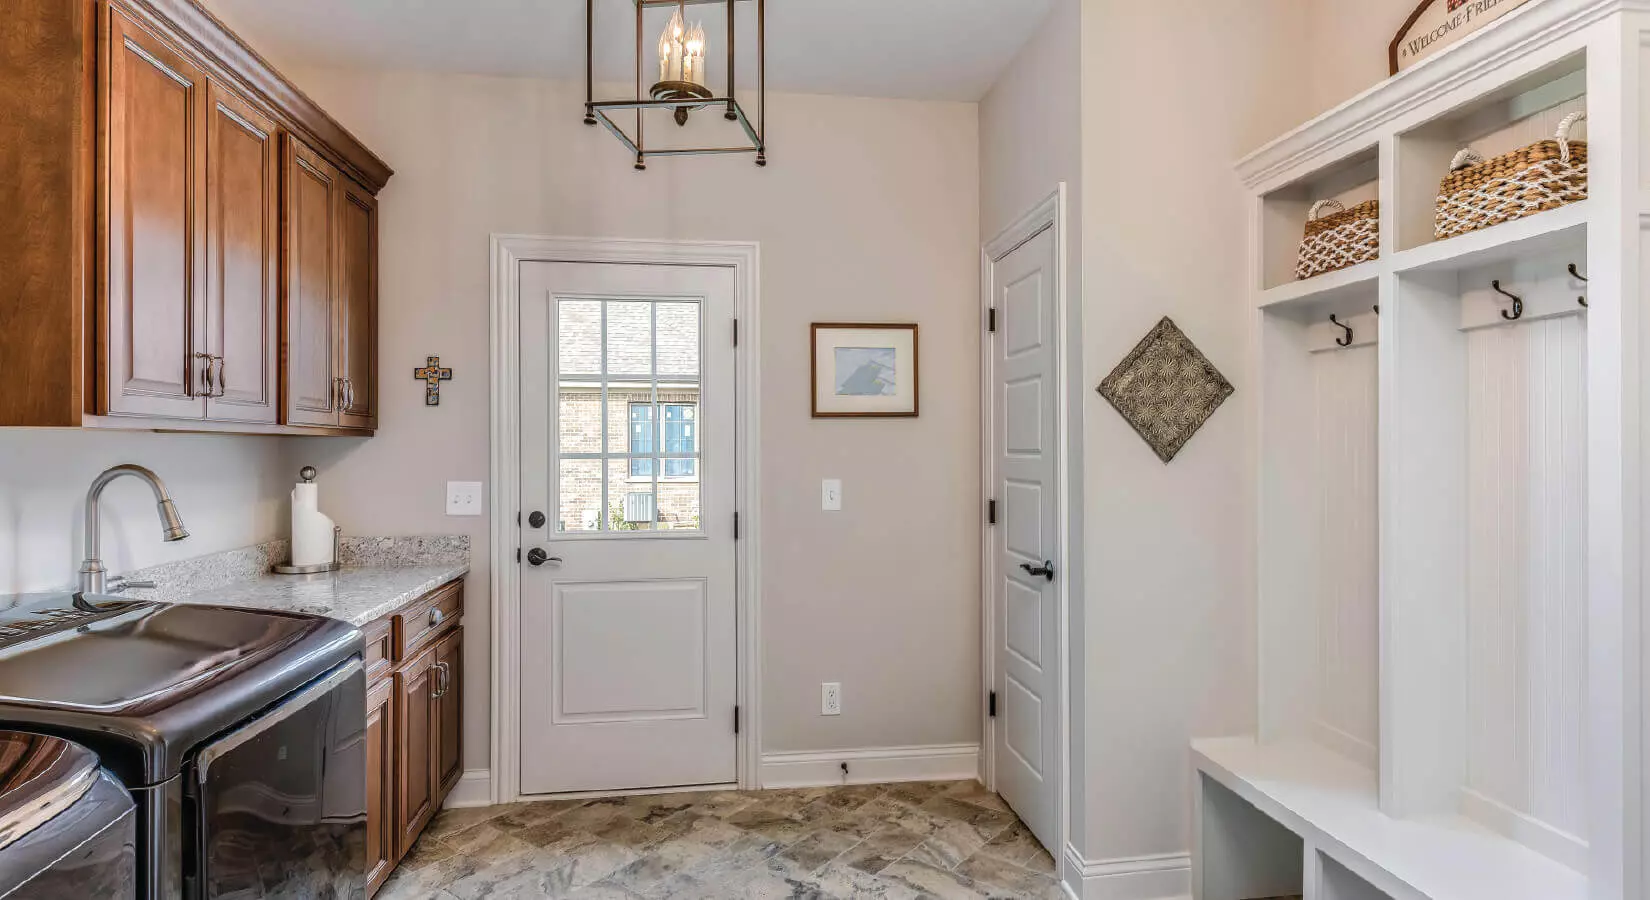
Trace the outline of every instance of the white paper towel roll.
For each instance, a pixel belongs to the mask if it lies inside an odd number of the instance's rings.
[[[334,522],[318,510],[318,486],[313,483],[300,483],[295,485],[291,495],[292,511],[291,534],[291,565],[296,566],[326,565],[334,562]]]

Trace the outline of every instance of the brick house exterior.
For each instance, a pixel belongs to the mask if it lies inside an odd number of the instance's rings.
[[[615,454],[656,452],[691,453],[699,452],[699,304],[674,301],[561,300],[559,304],[558,351],[561,379],[558,402],[558,432],[562,452]],[[560,464],[557,529],[568,533],[607,530],[697,530],[701,525],[698,460],[563,459]],[[602,305],[606,303],[607,425],[604,441],[602,391]],[[608,492],[605,516],[602,509],[602,485],[605,477]]]

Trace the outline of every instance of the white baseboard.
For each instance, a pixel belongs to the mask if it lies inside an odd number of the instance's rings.
[[[443,808],[450,809],[487,806],[492,804],[490,771],[486,769],[469,769],[464,771],[460,779],[446,799]]]
[[[787,752],[766,753],[761,757],[760,783],[763,788],[812,787],[845,784],[979,779],[980,770],[980,747],[977,743],[920,746],[849,749],[829,751]],[[840,766],[848,763],[849,771],[845,777]]]
[[[1186,853],[1156,855],[1095,861],[1084,860],[1072,845],[1066,844],[1062,864],[1062,884],[1068,896],[1078,900],[1191,900],[1191,857]]]

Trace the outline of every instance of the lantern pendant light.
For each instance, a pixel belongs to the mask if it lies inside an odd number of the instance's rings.
[[[595,50],[594,20],[596,3],[623,0],[587,0],[587,92],[585,122],[590,125],[602,124],[635,155],[635,169],[645,171],[647,157],[742,153],[755,153],[757,166],[766,166],[765,117],[765,0],[635,0],[636,92],[635,99],[596,101],[594,94]],[[686,126],[691,111],[724,105],[724,118],[737,124],[745,143],[735,146],[677,147],[649,150],[645,142],[644,115],[650,109],[670,109],[678,126]],[[758,69],[757,114],[754,125],[736,97],[735,14],[738,3],[755,3]],[[718,97],[710,85],[707,52],[710,46],[702,23],[689,21],[688,7],[713,3],[726,6],[726,94]],[[657,40],[657,79],[643,97],[644,67],[651,77],[652,60],[644,59],[644,12],[654,8],[672,8],[671,18]],[[616,122],[610,113],[620,110],[635,110],[634,138]]]

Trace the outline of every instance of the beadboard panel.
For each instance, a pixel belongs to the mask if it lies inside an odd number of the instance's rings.
[[[1468,711],[1466,810],[1571,865],[1584,865],[1586,832],[1584,743],[1587,561],[1586,470],[1585,317],[1575,315],[1472,331],[1467,335],[1468,387],[1467,693]]]
[[[1478,136],[1474,120],[1469,118],[1461,123],[1464,145],[1470,146],[1489,159],[1543,140],[1553,139],[1562,120],[1572,112],[1586,112],[1586,95],[1573,96],[1531,112],[1525,112],[1529,106],[1541,106],[1550,101],[1585,90],[1585,71],[1567,77],[1528,94],[1508,101],[1505,107],[1491,107],[1482,114],[1497,119],[1492,131]],[[1574,125],[1570,133],[1571,140],[1587,140],[1587,122],[1583,120]],[[1503,125],[1499,120],[1509,116],[1517,117]]]
[[[1377,622],[1378,612],[1377,429],[1377,347],[1372,344],[1314,354],[1316,442],[1319,552],[1317,566],[1317,693],[1313,715],[1313,738],[1371,768],[1376,764],[1378,740]]]

